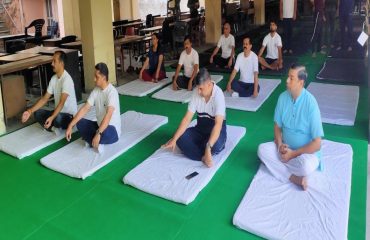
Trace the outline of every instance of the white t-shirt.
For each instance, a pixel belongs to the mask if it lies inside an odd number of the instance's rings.
[[[70,114],[75,115],[77,111],[77,104],[74,86],[74,82],[69,74],[65,69],[62,75],[58,80],[57,74],[53,75],[49,83],[47,90],[48,93],[55,96],[54,97],[55,107],[59,104],[62,92],[68,94],[68,96],[63,107],[61,111],[61,113],[66,113]]]
[[[270,33],[266,35],[263,41],[262,45],[265,47],[267,47],[267,53],[266,58],[274,59],[278,59],[279,54],[278,53],[278,47],[282,47],[282,42],[281,38],[279,34],[275,32],[274,36],[272,37]]]
[[[95,87],[88,98],[87,103],[91,106],[95,106],[97,122],[99,126],[103,120],[107,112],[108,105],[114,107],[114,111],[110,120],[109,124],[115,127],[119,138],[121,134],[121,127],[120,110],[119,97],[116,88],[109,84],[103,91],[101,88]]]
[[[248,57],[244,57],[244,52],[242,52],[238,55],[234,68],[237,71],[241,70],[240,71],[240,77],[239,81],[241,81],[247,83],[254,83],[254,73],[257,72],[258,74],[258,59],[257,55],[253,52],[251,51]]]
[[[226,113],[225,100],[223,92],[220,87],[219,87],[214,83],[212,94],[208,102],[205,101],[205,98],[199,95],[198,91],[193,91],[193,94],[188,106],[188,111],[192,112],[193,113],[198,113],[198,117],[202,117],[199,115],[201,114],[206,117],[210,117],[213,118],[217,116],[223,116],[225,120],[226,118]]]
[[[235,47],[235,39],[233,35],[229,34],[230,35],[226,38],[224,34],[222,34],[218,42],[217,47],[222,49],[222,53],[221,57],[225,59],[229,58],[230,57],[232,52],[232,48]]]
[[[296,0],[283,0],[283,18],[293,18],[294,14],[294,1]]]
[[[180,56],[180,58],[178,64],[183,65],[184,67],[184,75],[189,78],[191,78],[193,72],[194,66],[194,65],[198,64],[199,66],[199,56],[196,50],[192,48],[191,51],[192,52],[188,55],[186,52],[186,50],[183,50]]]

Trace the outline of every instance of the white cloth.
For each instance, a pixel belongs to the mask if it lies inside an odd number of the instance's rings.
[[[283,163],[280,158],[275,142],[261,143],[258,148],[258,156],[265,165],[272,175],[278,180],[284,183],[289,181],[290,176],[293,174],[297,176],[307,176],[313,172],[317,169],[319,165],[319,161],[318,157],[314,154],[303,154],[297,157],[292,159],[288,163]]]
[[[278,59],[279,55],[278,47],[282,47],[282,41],[280,36],[276,31],[273,37],[272,37],[270,33],[267,34],[264,39],[262,45],[267,48],[267,51],[266,58],[274,59]]]
[[[283,0],[283,18],[293,18],[294,14],[294,1],[296,0]]]
[[[107,87],[103,90],[97,87],[94,88],[89,97],[87,103],[91,106],[95,106],[97,122],[99,126],[103,120],[107,112],[108,107],[113,107],[114,109],[112,116],[110,120],[109,125],[114,126],[119,137],[121,134],[120,130],[121,130],[120,107],[119,99],[117,91],[113,85],[109,83]]]
[[[320,110],[321,114],[322,122],[326,123],[342,125],[349,126],[353,126],[355,122],[359,98],[359,87],[357,86],[344,85],[328,84],[321,83],[311,82],[307,88],[307,89],[316,99],[318,103]]]
[[[143,97],[171,83],[172,81],[172,77],[174,74],[174,72],[168,72],[170,73],[166,73],[167,78],[163,79],[160,81],[156,83],[144,81],[139,79],[135,80],[118,87],[117,88],[118,93],[122,95],[135,96],[139,97]]]
[[[199,112],[197,113],[206,113],[208,118],[209,117],[223,116],[225,120],[226,115],[225,98],[223,93],[220,87],[218,87],[215,82],[214,84],[212,94],[208,102],[206,102],[204,98],[199,95],[198,91],[193,91],[193,95],[188,107],[188,111],[189,111],[193,113]]]
[[[54,96],[55,107],[59,104],[62,92],[63,93],[68,94],[68,96],[63,107],[61,111],[63,113],[67,113],[73,115],[75,115],[77,111],[77,102],[75,92],[74,83],[71,77],[65,69],[63,73],[59,79],[56,74],[52,76],[52,77],[49,83],[47,90],[48,93]]]
[[[225,144],[225,149],[218,154],[213,156],[213,161],[214,165],[210,168],[206,167],[201,161],[196,161],[190,160],[180,153],[171,151],[166,149],[159,149],[151,156],[128,173],[123,179],[124,183],[135,187],[143,191],[169,200],[187,205],[193,201],[201,190],[209,183],[213,176],[222,165],[243,136],[245,135],[246,129],[242,127],[231,126],[227,125],[227,140]],[[188,180],[185,177],[196,171],[198,175]],[[193,121],[191,126],[195,125],[197,121]]]
[[[221,57],[225,59],[229,58],[230,57],[232,52],[232,48],[235,47],[235,39],[233,35],[229,34],[230,35],[226,38],[224,34],[222,34],[217,44],[217,47],[220,48],[221,48],[222,52]]]
[[[61,133],[57,135],[53,132],[46,131],[39,123],[35,123],[23,128],[16,131],[0,137],[0,150],[6,153],[19,159],[22,159],[64,138],[65,138],[65,130],[60,129]],[[95,115],[95,110],[93,107],[85,117],[85,118],[93,121],[96,120]],[[80,104],[77,108],[81,108],[84,104]],[[73,128],[73,131],[76,131],[76,128]]]
[[[122,134],[118,142],[104,146],[104,151],[101,153],[97,153],[91,148],[85,146],[85,142],[81,138],[48,155],[41,159],[41,164],[53,170],[72,177],[84,179],[91,175],[98,170],[110,162],[148,136],[157,129],[168,122],[168,118],[164,116],[144,114],[132,111],[128,111],[121,115]]]
[[[261,79],[260,77],[259,82],[260,90],[258,95],[256,98],[250,97],[235,97],[227,96],[230,94],[225,94],[225,103],[227,108],[246,111],[252,111],[254,112],[258,110],[261,106],[268,98],[271,94],[278,86],[281,82],[281,80],[279,79]]]
[[[324,140],[322,141],[322,160],[325,166],[324,172],[316,171],[307,178],[308,182],[308,187],[307,191],[300,190],[300,187],[290,182],[284,183],[278,181],[271,175],[266,166],[262,164],[249,187],[233,218],[233,224],[240,228],[264,238],[269,239],[282,239],[286,240],[295,239],[347,239],[352,167],[352,162],[353,152],[350,145]]]
[[[199,65],[199,56],[197,51],[193,48],[192,48],[190,54],[187,54],[185,49],[181,54],[180,57],[178,64],[183,65],[184,69],[184,75],[189,78],[191,78],[194,69],[194,65]]]
[[[177,90],[178,91],[173,90],[172,85],[170,85],[153,94],[152,98],[169,101],[185,103],[189,102],[191,100],[193,93],[192,91],[189,91],[185,89]],[[223,78],[223,75],[211,75],[211,79],[216,83],[220,82]]]
[[[234,68],[237,71],[241,70],[240,71],[240,77],[239,81],[241,81],[247,83],[254,83],[254,73],[258,72],[258,57],[255,53],[251,51],[248,57],[245,57],[244,52],[242,52],[238,55]]]

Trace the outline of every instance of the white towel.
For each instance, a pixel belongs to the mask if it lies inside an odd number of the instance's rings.
[[[240,228],[264,238],[271,239],[282,239],[286,240],[293,239],[347,239],[349,209],[351,185],[351,177],[353,152],[350,145],[324,140],[322,144],[322,160],[325,166],[324,172],[317,171],[308,176],[308,190],[304,191],[299,187],[290,182],[283,183],[275,179],[270,173],[266,167],[262,164],[249,187],[233,218],[233,224]]]
[[[253,111],[253,112],[257,111],[266,100],[271,94],[278,86],[281,82],[281,80],[279,79],[259,79],[259,83],[260,89],[259,95],[255,98],[251,97],[232,97],[227,95],[229,94],[225,94],[225,99],[226,107],[229,108],[238,110],[249,111]]]
[[[146,160],[128,173],[123,179],[124,183],[131,185],[143,191],[172,201],[187,204],[191,203],[195,199],[198,194],[208,183],[227,158],[243,136],[245,135],[246,129],[242,127],[231,126],[227,125],[227,140],[225,145],[225,149],[218,154],[213,156],[214,166],[208,169],[201,161],[195,161],[188,159],[181,153],[174,153],[167,149],[159,149]],[[188,180],[184,177],[196,171],[198,175]]]
[[[148,136],[158,128],[168,122],[168,118],[163,116],[144,114],[132,111],[128,111],[121,115],[121,135],[119,141],[113,144],[105,145],[103,153],[98,153],[92,148],[85,146],[85,142],[81,138],[50,154],[41,159],[41,164],[53,170],[72,177],[84,179],[91,175],[98,170],[110,162],[146,137]]]
[[[357,86],[344,85],[328,84],[321,83],[311,82],[307,88],[308,91],[313,94],[317,101],[320,109],[321,114],[322,122],[327,123],[340,125],[353,126],[355,122],[356,115],[359,98],[359,87]]]

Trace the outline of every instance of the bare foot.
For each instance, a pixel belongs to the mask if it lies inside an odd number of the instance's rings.
[[[202,157],[202,162],[209,168],[211,168],[213,165],[212,157],[210,156],[206,156],[206,155]]]
[[[291,182],[299,186],[301,186],[304,191],[306,191],[308,187],[307,178],[305,177],[293,175],[291,175],[291,177],[289,179]]]

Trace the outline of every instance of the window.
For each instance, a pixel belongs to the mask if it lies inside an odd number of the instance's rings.
[[[166,15],[167,11],[167,0],[139,0],[139,14],[141,19],[145,20],[147,15],[149,14],[156,15]],[[189,0],[181,0],[180,3],[180,8],[182,12],[186,12],[190,10],[187,7],[187,1]]]

